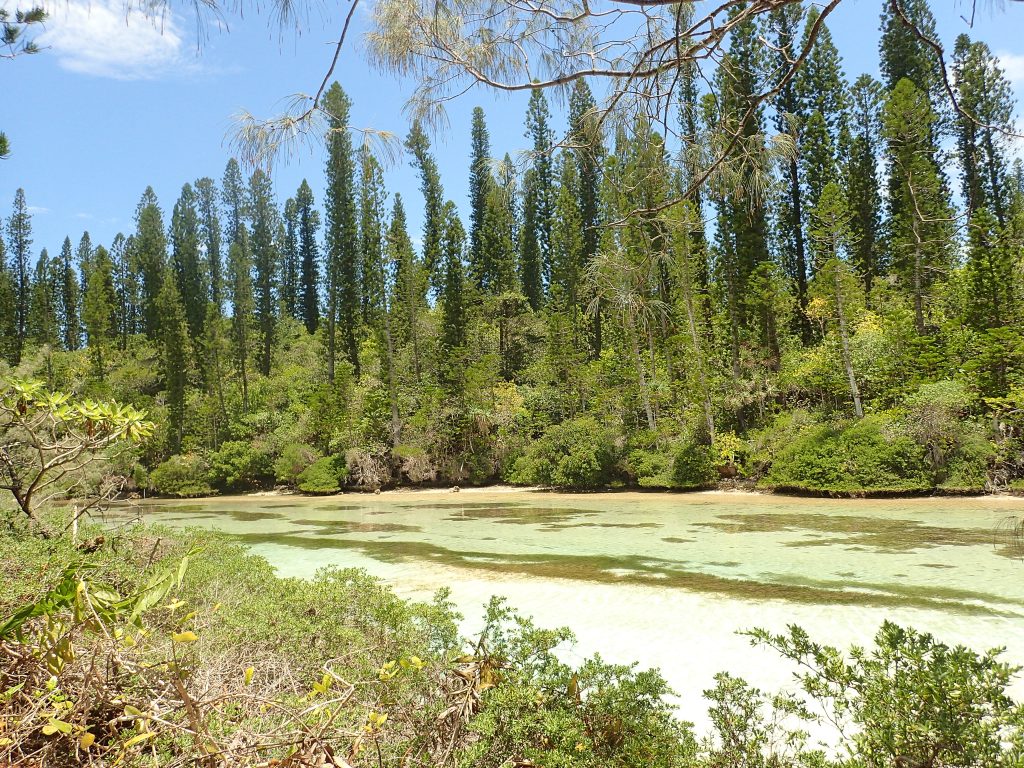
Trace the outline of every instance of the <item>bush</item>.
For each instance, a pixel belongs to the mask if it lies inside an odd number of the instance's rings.
[[[469,725],[472,736],[458,765],[479,768],[501,768],[512,764],[507,755],[519,756],[514,765],[566,768],[626,768],[630,766],[669,768],[697,765],[697,743],[690,725],[674,719],[667,696],[671,693],[659,671],[606,663],[599,657],[588,658],[577,667],[564,663],[555,649],[573,640],[568,630],[549,630],[536,627],[530,620],[511,613],[499,599],[493,599],[487,608],[480,646],[486,648],[492,658],[502,660],[501,672],[492,676],[497,682],[481,699],[481,708]]]
[[[925,448],[899,431],[888,417],[875,415],[850,423],[823,425],[809,429],[777,454],[764,481],[765,485],[779,489],[848,495],[923,491],[932,488],[933,484],[926,467]]]
[[[680,488],[700,488],[709,486],[714,484],[717,478],[712,448],[706,446],[688,443],[678,450],[673,460],[671,477],[673,486]]]
[[[972,433],[965,428],[965,434],[958,439],[955,449],[946,461],[939,479],[938,488],[949,493],[981,493],[989,486],[989,466],[995,455],[994,445],[976,430]]]
[[[219,450],[210,455],[211,468],[214,484],[225,490],[249,490],[260,487],[272,480],[274,475],[269,457],[257,444],[241,441],[230,441],[222,444]]]
[[[339,492],[347,476],[347,470],[343,457],[323,457],[312,464],[298,476],[298,488],[301,492],[311,494],[330,494]]]
[[[972,404],[972,397],[966,386],[960,382],[945,380],[921,385],[918,391],[905,399],[907,433],[926,450],[925,456],[938,487],[945,491],[955,493],[981,492],[988,486],[988,466],[995,461],[995,447],[985,436],[985,430],[969,417]]]
[[[754,432],[750,437],[750,453],[747,465],[749,475],[756,478],[764,476],[782,451],[821,425],[820,419],[808,411],[799,408],[781,414],[763,428]]]
[[[315,448],[303,443],[289,443],[282,450],[280,455],[274,464],[274,474],[277,482],[295,486],[298,480],[298,476],[307,468],[320,458],[320,454]]]
[[[587,416],[551,426],[514,464],[506,479],[513,483],[575,488],[592,488],[604,485],[613,480],[616,457],[613,432],[601,425],[592,417]]]
[[[148,481],[150,489],[161,495],[181,497],[194,497],[210,495],[214,492],[211,482],[211,472],[208,463],[198,454],[174,455],[154,469],[149,475]]]
[[[666,488],[672,486],[671,471],[672,460],[670,455],[662,451],[642,449],[637,449],[629,452],[626,462],[627,471],[634,478],[637,485],[644,488]]]
[[[386,452],[355,448],[345,452],[346,477],[351,484],[365,488],[378,489],[389,484],[392,476],[392,466],[390,457]]]
[[[773,635],[761,629],[748,633],[757,644],[772,647],[804,670],[797,674],[803,690],[842,734],[853,733],[846,745],[853,760],[845,764],[861,766],[941,766],[975,768],[1020,765],[1024,711],[1008,694],[1008,688],[1019,669],[1000,659],[1002,648],[978,653],[963,646],[949,647],[928,634],[885,621],[875,637],[874,649],[852,648],[848,653],[813,642],[805,631],[793,624],[786,634]]]

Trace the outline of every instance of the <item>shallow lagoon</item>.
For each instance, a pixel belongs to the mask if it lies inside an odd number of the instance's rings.
[[[713,673],[725,669],[769,690],[789,684],[791,670],[766,650],[754,650],[736,631],[757,626],[780,632],[788,623],[799,623],[817,639],[836,644],[867,643],[884,618],[930,631],[945,641],[980,648],[1007,646],[1007,659],[1024,665],[1024,564],[1006,528],[1009,520],[1024,516],[1024,499],[998,497],[830,500],[733,493],[660,494],[626,493],[577,495],[497,490],[450,493],[444,491],[325,497],[253,496],[147,504],[143,510],[150,523],[217,528],[269,560],[282,576],[308,576],[325,565],[361,567],[391,583],[400,594],[422,599],[448,586],[468,633],[478,626],[483,604],[495,593],[507,596],[511,604],[544,625],[570,625],[580,641],[568,653],[580,657],[599,651],[607,660],[658,666],[679,693],[681,715],[702,725],[707,718],[698,693],[712,684]],[[1024,699],[1024,682],[1014,692]]]

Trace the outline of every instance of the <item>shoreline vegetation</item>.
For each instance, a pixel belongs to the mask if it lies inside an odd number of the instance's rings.
[[[132,406],[154,422],[153,439],[117,457],[129,490],[187,497],[290,485],[310,494],[411,485],[473,486],[500,483],[581,490],[620,487],[679,489],[714,487],[725,478],[790,493],[843,497],[1024,490],[1024,282],[1024,164],[1005,143],[1015,109],[1010,82],[991,48],[962,34],[951,51],[951,92],[938,80],[927,32],[912,37],[889,3],[883,8],[878,80],[866,74],[849,83],[822,14],[787,4],[733,19],[712,79],[681,69],[677,84],[688,94],[658,123],[638,115],[608,124],[586,77],[572,81],[566,110],[554,110],[543,88],[530,91],[523,127],[530,150],[513,162],[511,148],[494,146],[482,107],[462,127],[469,200],[457,201],[425,125],[413,119],[403,144],[419,190],[395,188],[372,146],[353,142],[353,101],[337,81],[322,93],[328,125],[321,181],[282,191],[267,172],[228,158],[221,177],[185,180],[173,199],[148,187],[141,195],[132,225],[101,246],[88,233],[34,250],[30,201],[16,191],[0,274],[0,377],[39,380],[49,389]],[[818,40],[799,72],[764,103],[753,95],[795,61],[804,36]],[[682,195],[701,160],[729,146],[719,171]],[[936,28],[926,1],[905,10],[924,31]],[[947,103],[953,93],[987,119],[984,128]],[[421,212],[422,228],[409,226],[413,208]],[[721,141],[739,125],[743,141]]]
[[[436,485],[430,486],[395,486],[379,489],[346,488],[330,494],[304,493],[294,488],[280,487],[243,492],[215,493],[198,496],[180,496],[151,493],[134,500],[141,501],[178,501],[218,499],[291,497],[314,498],[327,498],[350,495],[361,496],[421,495],[425,496],[457,494],[492,494],[533,493],[541,495],[573,495],[586,496],[636,494],[645,496],[656,495],[675,496],[708,495],[757,496],[859,500],[894,498],[961,498],[969,500],[1024,499],[1024,490],[956,491],[937,489],[914,491],[815,492],[796,489],[757,487],[754,483],[746,484],[731,482],[717,487],[681,489],[649,487],[610,487],[579,489],[537,486],[518,486],[500,483],[491,485],[463,486]]]

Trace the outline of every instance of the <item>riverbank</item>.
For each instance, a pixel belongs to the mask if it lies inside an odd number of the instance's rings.
[[[718,488],[694,489],[632,488],[605,488],[589,490],[567,489],[538,486],[516,486],[504,484],[477,486],[401,486],[377,490],[345,489],[335,494],[306,494],[294,489],[279,488],[249,492],[182,497],[147,494],[145,500],[165,499],[181,501],[241,497],[264,498],[293,497],[315,499],[326,499],[349,496],[394,496],[427,497],[443,495],[501,495],[521,493],[553,496],[590,497],[603,495],[648,497],[660,495],[678,497],[697,495],[750,497],[864,500],[878,499],[953,498],[968,500],[976,499],[1007,500],[1024,499],[1024,492],[1002,491],[979,493],[949,493],[937,489],[930,492],[818,494],[788,490],[777,490],[730,484]]]

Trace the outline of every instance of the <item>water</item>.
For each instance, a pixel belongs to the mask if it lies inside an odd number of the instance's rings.
[[[483,604],[496,593],[544,626],[571,626],[579,642],[565,653],[577,659],[599,651],[606,660],[659,667],[679,696],[679,713],[700,726],[708,722],[700,693],[724,669],[768,690],[790,687],[793,670],[767,649],[753,649],[738,631],[758,627],[781,632],[791,622],[805,627],[815,639],[843,647],[868,643],[885,618],[931,632],[947,643],[961,643],[980,650],[1005,645],[1007,660],[1024,665],[1024,564],[1007,531],[1007,520],[1024,516],[1024,500],[1007,498],[828,500],[722,493],[672,494],[623,493],[574,495],[531,492],[477,491],[454,494],[441,491],[319,498],[250,496],[149,504],[143,509],[149,522],[220,529],[270,561],[282,576],[308,577],[323,565],[359,566],[389,582],[401,595],[422,599],[448,586],[468,633],[479,627]],[[1013,695],[1024,700],[1024,682],[1016,683]]]

